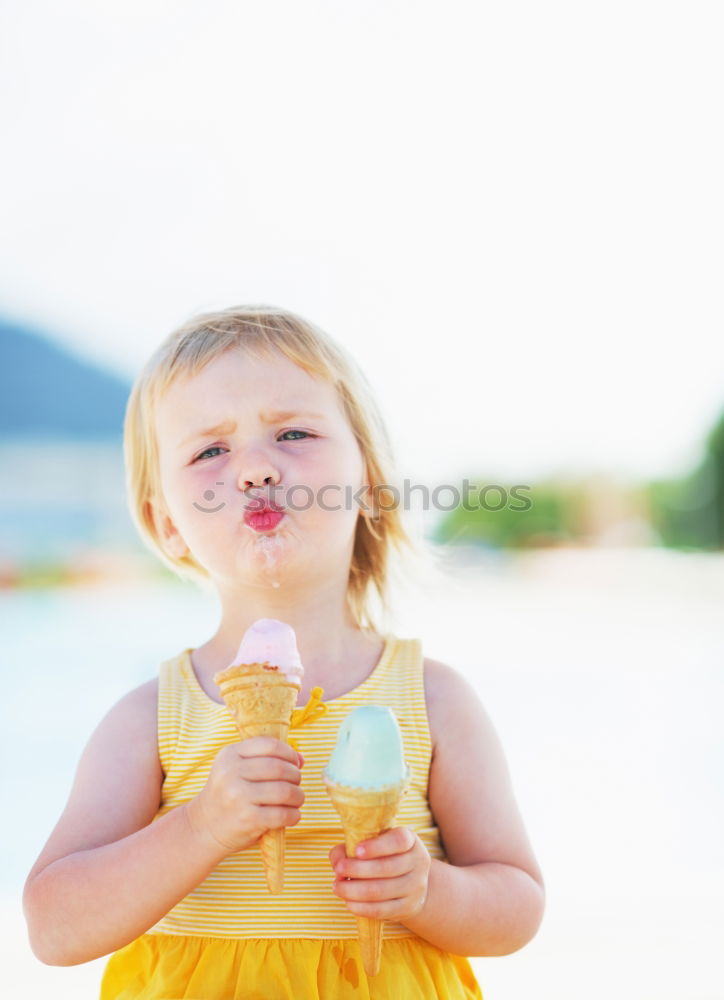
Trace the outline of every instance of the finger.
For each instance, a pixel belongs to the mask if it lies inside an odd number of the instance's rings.
[[[243,778],[250,781],[284,781],[294,784],[301,784],[301,774],[299,768],[287,761],[276,757],[253,757],[243,759],[240,772]]]
[[[360,860],[347,858],[343,852],[332,863],[335,873],[339,879],[372,879],[401,877],[414,869],[414,856],[411,851],[375,859]]]
[[[273,737],[258,736],[246,739],[234,745],[240,756],[247,758],[263,756],[276,757],[288,761],[298,767],[300,754],[288,744]]]
[[[364,841],[358,845],[355,851],[356,857],[368,859],[403,853],[412,849],[416,842],[415,834],[406,827],[398,827],[385,832],[377,837]]]
[[[297,824],[301,818],[301,813],[300,809],[288,806],[274,805],[262,805],[256,807],[259,820],[259,825],[267,829],[276,829]]]
[[[400,899],[415,891],[417,881],[413,876],[407,875],[399,878],[387,879],[353,880],[335,880],[333,887],[335,894],[346,901],[363,902],[378,902],[393,899]]]
[[[250,783],[251,795],[251,800],[256,806],[279,805],[300,808],[305,798],[304,792],[299,785],[281,781],[261,781]]]
[[[330,863],[334,869],[342,858],[346,857],[345,844],[338,844],[330,850],[329,855]]]

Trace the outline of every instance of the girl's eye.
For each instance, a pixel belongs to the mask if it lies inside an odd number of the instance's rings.
[[[307,432],[300,430],[296,429],[292,429],[281,433],[279,440],[287,439],[288,440],[299,440],[299,437],[287,438],[286,439],[286,435],[300,435],[303,437],[314,437]]]
[[[220,452],[224,450],[219,446],[212,446],[199,454],[194,460],[194,462],[198,461],[212,452]]]

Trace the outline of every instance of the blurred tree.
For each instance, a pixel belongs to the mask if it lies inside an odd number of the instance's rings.
[[[724,411],[707,439],[707,449],[710,471],[712,478],[712,512],[713,536],[719,549],[724,548]]]
[[[689,475],[675,479],[623,486],[604,475],[594,476],[579,482],[546,481],[530,487],[519,487],[521,499],[516,498],[514,487],[497,488],[485,496],[490,502],[477,505],[477,493],[468,506],[461,504],[443,516],[433,531],[433,540],[440,543],[485,545],[498,548],[537,547],[575,543],[590,544],[636,544],[662,544],[669,547],[696,550],[721,550],[724,546],[724,411],[706,439],[703,458]]]
[[[713,429],[706,438],[704,455],[701,461],[689,475],[675,480],[654,481],[649,487],[652,518],[664,544],[670,547],[697,550],[718,550],[724,548],[724,412]]]
[[[486,496],[487,504],[478,506],[477,496],[469,505],[472,509],[459,505],[443,517],[434,531],[433,540],[440,543],[459,544],[480,544],[503,548],[514,547],[542,547],[569,542],[575,538],[575,496],[557,484],[543,483],[532,487],[519,488],[512,494],[513,486],[502,486],[503,495],[498,488]]]

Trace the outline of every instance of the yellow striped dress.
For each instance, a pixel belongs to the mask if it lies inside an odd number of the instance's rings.
[[[426,797],[432,750],[424,696],[422,651],[419,640],[386,635],[382,656],[370,676],[356,689],[327,703],[327,714],[291,734],[305,761],[301,776],[305,798],[300,823],[286,830],[286,863],[283,895],[271,895],[267,889],[258,845],[229,856],[145,934],[110,957],[103,978],[100,1000],[225,1000],[271,998],[282,1000],[393,998],[482,998],[467,959],[440,951],[398,923],[385,922],[381,972],[369,979],[362,968],[355,919],[331,888],[334,877],[328,858],[331,847],[344,841],[340,821],[325,791],[321,773],[329,760],[342,719],[357,706],[373,704],[391,707],[398,719],[412,780],[395,822],[415,830],[433,857],[444,860],[441,842]],[[197,681],[188,649],[160,666],[158,724],[159,753],[165,777],[158,818],[192,798],[204,787],[213,760],[223,746],[239,739],[228,709],[209,698]]]

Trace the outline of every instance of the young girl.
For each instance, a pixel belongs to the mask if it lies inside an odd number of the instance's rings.
[[[408,542],[399,513],[382,487],[391,482],[385,432],[363,378],[342,350],[308,322],[280,309],[234,308],[198,317],[170,336],[150,359],[134,386],[126,414],[125,443],[129,491],[134,516],[144,540],[169,566],[214,588],[222,608],[218,629],[202,646],[184,651],[161,664],[159,677],[128,693],[101,721],[83,754],[67,806],[28,878],[24,900],[33,951],[46,964],[75,965],[112,952],[102,983],[101,1000],[272,998],[459,998],[482,997],[465,956],[504,955],[519,949],[535,935],[543,914],[543,881],[513,797],[505,760],[492,725],[469,685],[450,666],[423,657],[419,641],[377,632],[370,610],[373,598],[385,603],[391,556]],[[399,720],[412,781],[398,816],[399,826],[361,845],[354,859],[344,856],[341,826],[321,781],[340,723],[354,707],[370,703],[391,707]],[[245,630],[259,618],[278,618],[295,628],[304,669],[301,706],[314,686],[322,686],[328,711],[291,734],[298,749],[269,737],[240,740],[212,677],[231,663]],[[286,827],[285,892],[271,896],[265,885],[258,844],[264,830]],[[361,966],[355,914],[386,920],[381,972],[368,979]]]

